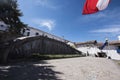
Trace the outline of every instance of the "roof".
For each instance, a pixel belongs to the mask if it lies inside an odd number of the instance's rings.
[[[53,36],[60,39],[65,41],[70,42],[70,41],[58,36],[48,33],[39,29],[38,29],[28,26],[29,29],[32,29],[37,31],[40,32]]]
[[[109,42],[109,45],[120,45],[120,40],[116,40],[118,41],[113,41]]]
[[[83,45],[92,44],[96,45],[95,44],[98,46],[101,46],[105,43],[103,42],[98,42],[95,40],[91,41],[83,42],[78,42],[74,44],[79,45]],[[116,40],[118,41],[109,41],[108,44],[111,45],[120,46],[120,40]]]
[[[120,40],[116,40],[118,41],[109,41],[108,44],[111,45],[118,45],[116,46],[120,45]],[[97,45],[99,46],[101,46],[105,43],[101,42],[98,42]]]
[[[78,42],[74,44],[79,45],[90,44],[97,44],[97,41],[96,40],[91,40],[93,41],[82,42]]]

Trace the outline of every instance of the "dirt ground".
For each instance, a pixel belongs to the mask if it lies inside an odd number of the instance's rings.
[[[118,65],[118,61],[116,61],[108,59],[103,58],[85,57],[78,57],[80,58],[76,58],[60,59],[49,60],[39,61],[22,62],[6,65],[0,65],[0,80],[120,80],[120,65]]]

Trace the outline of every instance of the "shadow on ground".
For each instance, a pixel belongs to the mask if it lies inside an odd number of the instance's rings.
[[[45,61],[41,61],[37,62],[24,62],[12,64],[10,64],[6,66],[0,65],[0,80],[62,80],[58,78],[57,75],[58,74],[63,74],[60,72],[53,71],[54,66],[52,66],[48,63]]]

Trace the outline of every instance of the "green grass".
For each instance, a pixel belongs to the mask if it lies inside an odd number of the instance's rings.
[[[29,61],[27,62],[31,61],[35,61],[44,60],[59,59],[68,58],[83,57],[83,55],[77,54],[38,54],[40,53],[36,54],[36,53],[28,57],[21,57],[14,59],[9,59],[9,63],[13,63],[20,62]]]
[[[45,60],[52,59],[56,59],[67,58],[80,57],[82,56],[79,54],[34,54],[29,58],[36,59]]]

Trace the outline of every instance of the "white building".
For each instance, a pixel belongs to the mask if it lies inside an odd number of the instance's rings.
[[[41,30],[30,27],[28,27],[26,28],[21,30],[21,33],[25,36],[23,37],[27,36],[25,37],[30,36],[28,37],[38,36],[45,36],[49,38],[57,40],[63,42],[67,42],[69,41],[64,39],[64,38],[53,35],[48,33]],[[8,31],[9,27],[9,26],[2,21],[0,21],[0,32],[3,31],[1,32],[5,31]]]
[[[24,35],[25,36],[45,36],[49,38],[57,40],[63,42],[67,42],[69,41],[64,39],[64,38],[53,35],[38,29],[36,29],[32,27],[26,27],[28,28],[21,31]]]

